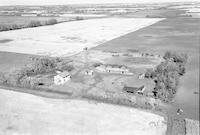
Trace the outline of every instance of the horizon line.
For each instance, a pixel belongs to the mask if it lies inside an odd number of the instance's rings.
[[[64,4],[49,4],[51,3],[47,4],[6,4],[4,5],[0,4],[0,7],[5,6],[60,6],[64,5],[62,6],[73,5],[103,5],[110,4],[108,5],[115,4],[127,5],[138,4],[160,4],[175,3],[200,3],[200,1],[195,0],[193,1],[175,1],[171,2],[173,1],[170,1],[166,2],[168,1],[162,2],[125,2],[127,3],[119,2],[111,3],[113,2],[100,3],[102,2],[98,3],[72,3],[66,4],[68,3]]]

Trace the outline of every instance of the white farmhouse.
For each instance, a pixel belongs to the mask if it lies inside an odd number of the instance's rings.
[[[58,75],[54,76],[54,84],[58,85],[62,85],[69,81],[72,77],[71,76],[69,73],[69,72],[66,71],[66,72],[59,73]]]

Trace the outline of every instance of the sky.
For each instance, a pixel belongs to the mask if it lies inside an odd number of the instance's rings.
[[[200,2],[200,0],[0,0],[0,6],[5,5],[56,5],[73,4],[95,4],[112,3],[155,3],[172,2],[188,2],[195,1]]]

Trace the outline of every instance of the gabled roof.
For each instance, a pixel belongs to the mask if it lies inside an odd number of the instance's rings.
[[[143,86],[139,87],[138,90],[141,90],[145,88],[144,84]]]
[[[144,85],[140,87],[133,87],[125,86],[123,87],[123,91],[134,93],[139,91],[140,90],[141,91],[144,87]]]
[[[70,75],[68,71],[65,71],[59,74],[58,75],[62,77],[66,77]]]
[[[123,89],[123,91],[132,92],[133,92],[133,93],[138,91],[138,89],[139,88],[135,87],[124,86]]]

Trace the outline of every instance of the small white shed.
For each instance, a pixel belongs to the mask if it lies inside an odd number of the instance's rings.
[[[71,76],[69,73],[70,72],[64,71],[66,72],[62,72],[55,76],[54,77],[54,84],[58,85],[62,85],[69,81],[69,79],[70,81],[72,77]]]

